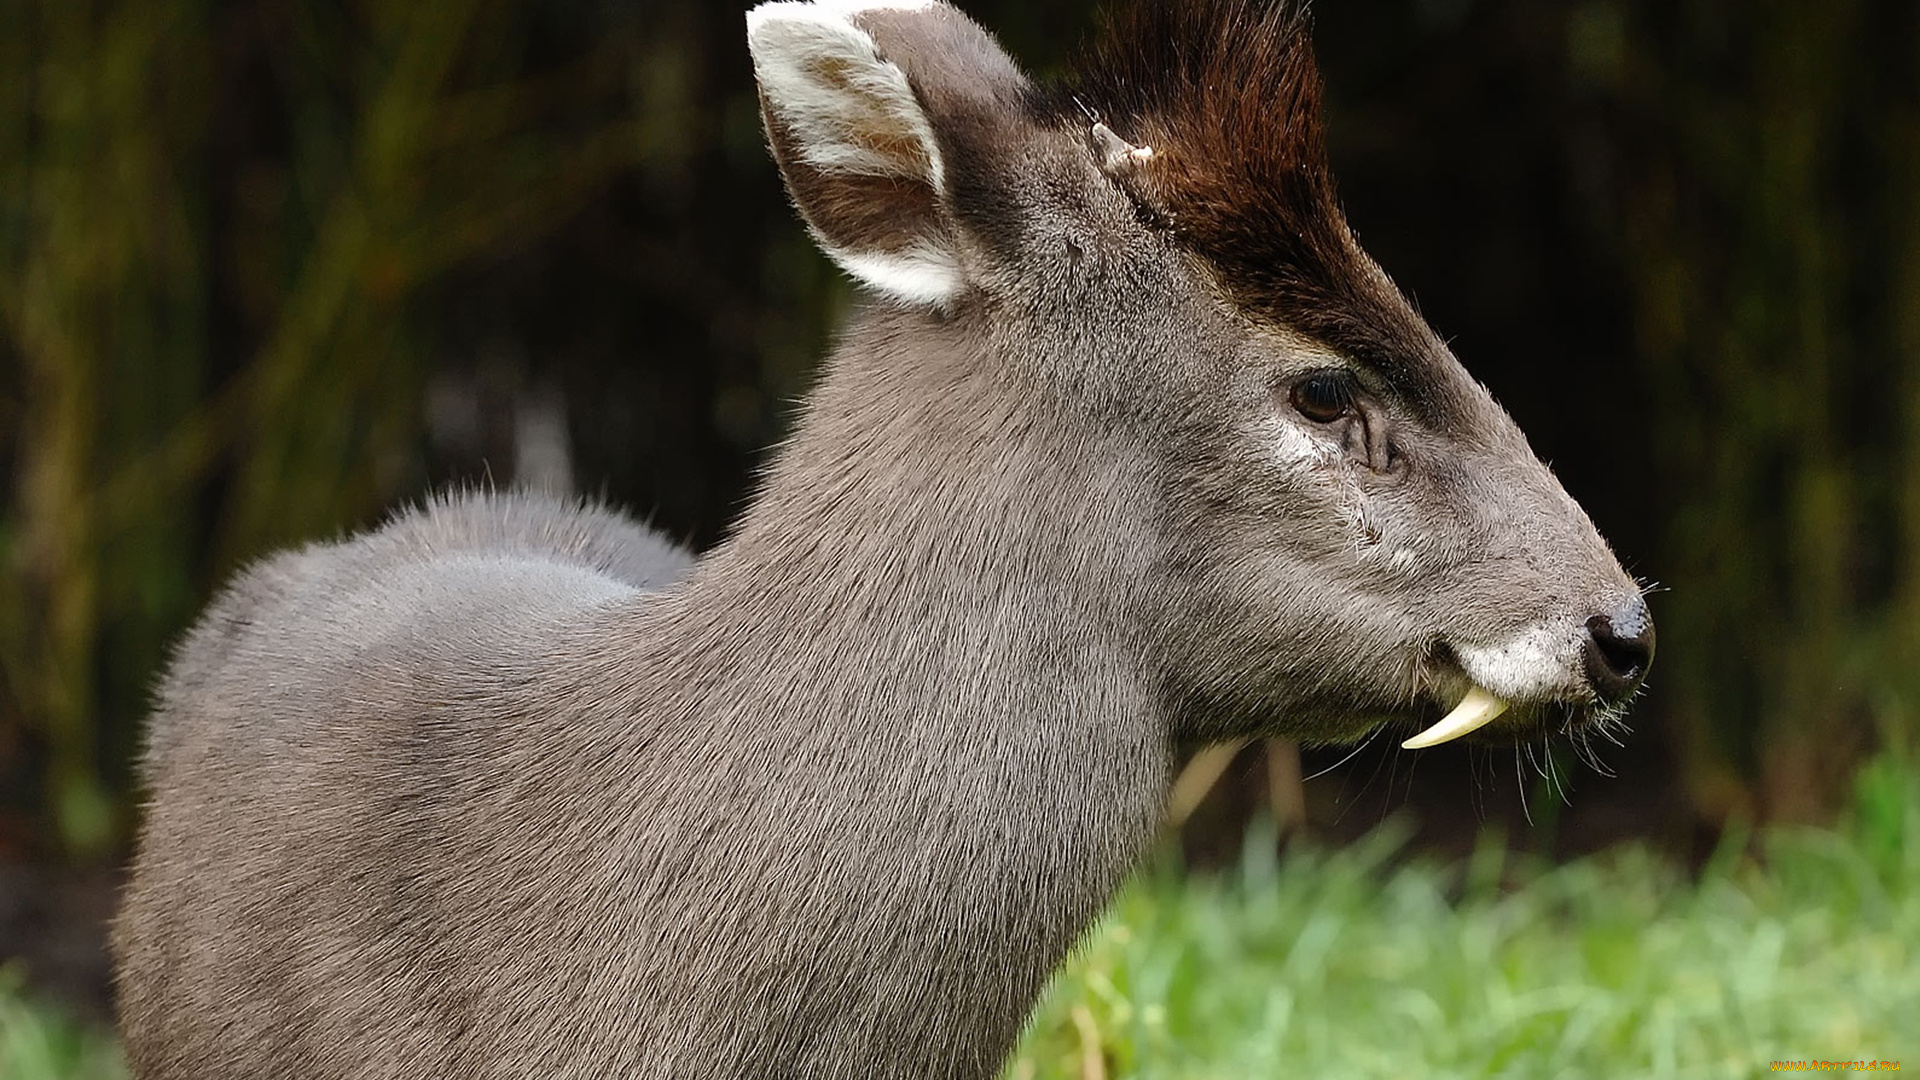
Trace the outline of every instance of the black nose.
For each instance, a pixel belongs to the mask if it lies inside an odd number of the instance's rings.
[[[1651,617],[1644,600],[1637,596],[1610,614],[1595,615],[1587,620],[1586,667],[1589,679],[1598,695],[1605,701],[1618,702],[1627,699],[1643,682],[1655,651],[1655,634]]]

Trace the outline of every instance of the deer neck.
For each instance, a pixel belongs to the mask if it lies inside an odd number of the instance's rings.
[[[705,613],[710,668],[698,677],[713,698],[780,728],[788,753],[808,763],[792,781],[833,803],[880,851],[865,857],[922,888],[919,919],[936,921],[944,950],[979,950],[977,969],[1005,982],[1009,934],[1034,970],[1006,986],[1016,1013],[1140,856],[1161,814],[1168,764],[1165,719],[1156,686],[1138,654],[1138,598],[1145,595],[1153,542],[1142,521],[1151,486],[1107,430],[1059,442],[1059,418],[1038,422],[1046,394],[1009,392],[1019,366],[924,327],[909,339],[897,320],[857,329],[831,363],[798,434],[771,470],[764,493],[732,540],[710,555],[682,597],[684,611]],[[964,970],[964,957],[948,955],[942,971]],[[969,987],[993,1000],[1002,990]]]

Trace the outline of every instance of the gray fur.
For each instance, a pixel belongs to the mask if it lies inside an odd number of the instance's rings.
[[[926,233],[966,269],[967,294],[940,308],[876,305],[848,331],[754,505],[728,541],[700,561],[606,510],[534,496],[471,493],[432,503],[362,537],[274,557],[248,571],[215,603],[179,650],[155,711],[144,772],[153,797],[114,941],[127,1054],[142,1080],[601,1077],[989,1078],[999,1068],[1044,980],[1143,853],[1158,822],[1176,744],[1256,733],[1332,741],[1431,720],[1475,679],[1509,679],[1514,732],[1582,722],[1601,709],[1576,662],[1583,619],[1639,597],[1597,533],[1483,389],[1427,334],[1416,403],[1316,341],[1239,309],[1212,274],[1136,214],[1087,125],[939,89],[991,40],[939,7],[937,65],[907,69],[923,102],[965,102],[957,119],[928,105],[949,173]],[[1353,367],[1362,387],[1352,417],[1316,425],[1289,406],[1288,387],[1327,365]],[[885,190],[813,168],[796,198],[886,198]],[[912,56],[913,12],[871,21],[882,55]]]

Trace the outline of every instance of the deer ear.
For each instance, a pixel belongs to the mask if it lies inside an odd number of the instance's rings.
[[[747,13],[748,36],[771,147],[796,205],[825,252],[858,281],[907,304],[946,307],[960,295],[965,285],[955,229],[949,212],[946,168],[931,118],[902,66],[888,59],[869,28],[877,22],[897,31],[901,16],[944,7],[926,2],[863,6],[843,0],[816,3],[768,2]]]

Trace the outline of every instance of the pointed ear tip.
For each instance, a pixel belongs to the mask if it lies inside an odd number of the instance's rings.
[[[795,47],[805,49],[815,42],[864,42],[871,49],[871,36],[852,20],[863,13],[886,11],[921,11],[947,7],[943,0],[767,0],[745,11],[748,46],[757,63],[763,56]]]
[[[913,11],[945,6],[943,0],[766,0],[744,12],[750,35],[757,27],[767,23],[788,20],[817,23],[828,20],[843,21],[864,12],[875,11]]]
[[[747,43],[757,74],[764,75],[766,64],[780,64],[789,54],[852,49],[863,53],[871,50],[871,37],[854,24],[847,14],[834,10],[832,6],[803,0],[771,0],[746,11]]]
[[[768,0],[745,11],[745,20],[749,41],[755,40],[770,26],[786,22],[798,21],[819,22],[821,14],[815,4],[794,0]]]

